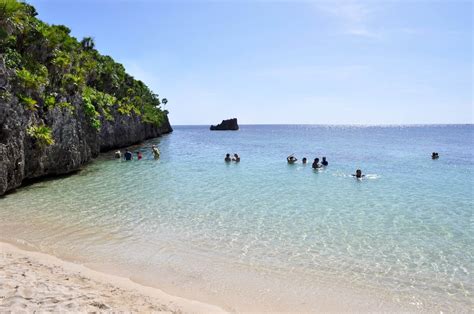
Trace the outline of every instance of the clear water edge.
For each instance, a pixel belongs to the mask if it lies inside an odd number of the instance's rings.
[[[156,285],[166,291],[239,310],[260,309],[311,310],[337,308],[466,311],[472,310],[473,220],[472,216],[473,200],[473,126],[360,127],[297,126],[243,126],[240,132],[210,132],[204,127],[177,127],[173,134],[143,144],[158,143],[163,155],[161,161],[154,161],[146,148],[145,160],[130,163],[117,161],[105,155],[77,175],[33,185],[0,199],[0,239],[11,242],[22,241],[38,250],[84,263],[94,268],[120,274],[147,285]],[[286,165],[284,158],[292,152],[309,157],[327,155],[331,164],[326,170],[316,173],[307,165]],[[242,163],[226,165],[222,160],[224,152],[235,152],[242,154]],[[369,174],[368,180],[358,181],[349,176],[359,167]],[[432,150],[440,151],[441,159],[433,162],[428,157]]]

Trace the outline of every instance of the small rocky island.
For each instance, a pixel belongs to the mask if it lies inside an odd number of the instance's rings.
[[[233,119],[223,120],[221,123],[217,125],[211,125],[210,128],[211,131],[224,131],[229,130],[234,131],[239,130],[238,121],[237,123],[237,118],[231,118]]]

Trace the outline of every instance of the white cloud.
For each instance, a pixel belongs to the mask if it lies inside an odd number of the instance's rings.
[[[316,2],[315,6],[318,11],[335,19],[344,33],[356,36],[376,38],[380,35],[370,27],[370,23],[374,14],[375,14],[376,8],[373,3],[362,2],[353,0],[335,0],[333,1],[326,1]]]
[[[333,15],[339,18],[352,23],[357,23],[364,22],[372,11],[365,5],[359,2],[351,1],[332,1],[328,2],[316,2],[318,8],[323,11]]]

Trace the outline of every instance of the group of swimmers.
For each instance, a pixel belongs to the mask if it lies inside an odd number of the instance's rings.
[[[327,157],[322,157],[322,160],[320,164],[320,158],[315,158],[312,164],[312,168],[314,169],[318,169],[323,167],[328,166],[328,162],[326,158]],[[291,155],[287,157],[287,162],[288,164],[292,164],[296,163],[298,159],[292,155]],[[305,164],[307,163],[307,158],[305,157],[302,158],[302,163]]]
[[[232,158],[228,152],[225,157],[224,161],[228,163],[228,162],[232,162],[232,161],[236,162],[240,162],[240,156],[237,154],[235,152]]]
[[[326,157],[322,157],[321,164],[319,158],[315,158],[312,164],[312,169],[319,169],[328,166],[328,162]],[[240,162],[240,156],[235,152],[232,158],[228,152],[223,160],[227,163],[232,162]],[[160,151],[156,145],[152,145],[152,152],[155,160],[160,158]],[[125,160],[129,161],[133,160],[133,155],[130,150],[126,149],[123,155]],[[294,164],[299,160],[292,154],[287,157],[287,164]],[[355,174],[351,175],[359,179],[365,177],[360,169],[357,169]],[[115,152],[115,158],[119,159],[122,158],[122,154],[120,150]],[[440,155],[436,152],[433,152],[431,156],[433,160],[434,159],[438,159]],[[136,152],[137,156],[137,160],[141,160],[143,157],[142,153],[140,151]],[[302,164],[307,164],[307,158],[303,156],[302,160]]]
[[[123,156],[126,161],[130,161],[133,160],[133,153],[128,149],[126,149],[123,155]],[[152,148],[152,153],[154,157],[154,159],[159,159],[160,157],[160,152],[158,148],[156,145],[152,145],[151,150]],[[118,151],[116,151],[114,155],[116,159],[121,159],[122,157],[122,153],[119,149]],[[143,152],[139,151],[137,153],[136,151],[137,158],[136,156],[137,160],[141,160],[143,157],[142,153]]]
[[[315,169],[320,169],[320,168],[328,166],[328,162],[326,158],[327,157],[322,157],[322,160],[320,164],[320,158],[315,158],[312,164],[312,168]],[[293,156],[293,154],[287,157],[287,163],[289,164],[293,164],[297,162],[297,158]],[[351,175],[359,179],[363,178],[366,175],[363,175],[361,170],[357,169],[355,174]],[[306,164],[307,162],[307,158],[303,156],[302,160],[302,164]]]
[[[324,158],[323,156],[321,164],[319,162],[319,158],[315,158],[313,163],[312,166],[313,169],[318,169],[323,167],[328,166],[328,163],[325,156]],[[287,157],[287,163],[289,164],[293,164],[297,162],[297,158],[293,156],[293,154]],[[352,176],[357,178],[360,179],[364,177],[365,177],[360,169],[357,169],[355,174],[352,174]],[[439,153],[433,151],[432,155],[432,159],[438,159],[439,157]],[[307,163],[307,158],[303,157],[302,161],[303,165]]]

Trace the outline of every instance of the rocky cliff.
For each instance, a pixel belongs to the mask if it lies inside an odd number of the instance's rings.
[[[102,119],[102,125],[99,132],[92,125],[84,112],[81,97],[77,96],[71,102],[72,108],[55,107],[48,111],[37,110],[33,111],[25,109],[19,102],[17,98],[12,96],[8,102],[0,98],[0,195],[21,185],[25,180],[49,176],[65,174],[75,171],[95,157],[102,151],[129,145],[173,131],[167,117],[160,127],[143,122],[139,116],[133,114],[123,115],[112,109],[113,120]],[[29,125],[44,125],[51,127],[54,144],[45,146],[39,144],[36,139],[28,134],[27,130]],[[8,84],[2,88],[9,89]]]
[[[19,186],[26,180],[69,173],[79,169],[102,151],[130,145],[172,131],[166,112],[161,106],[167,103],[166,98],[161,98],[140,81],[129,75],[121,64],[114,61],[112,57],[100,54],[92,38],[86,37],[80,41],[73,37],[69,28],[63,25],[50,25],[38,19],[36,9],[25,2],[14,0],[0,1],[0,195]]]

